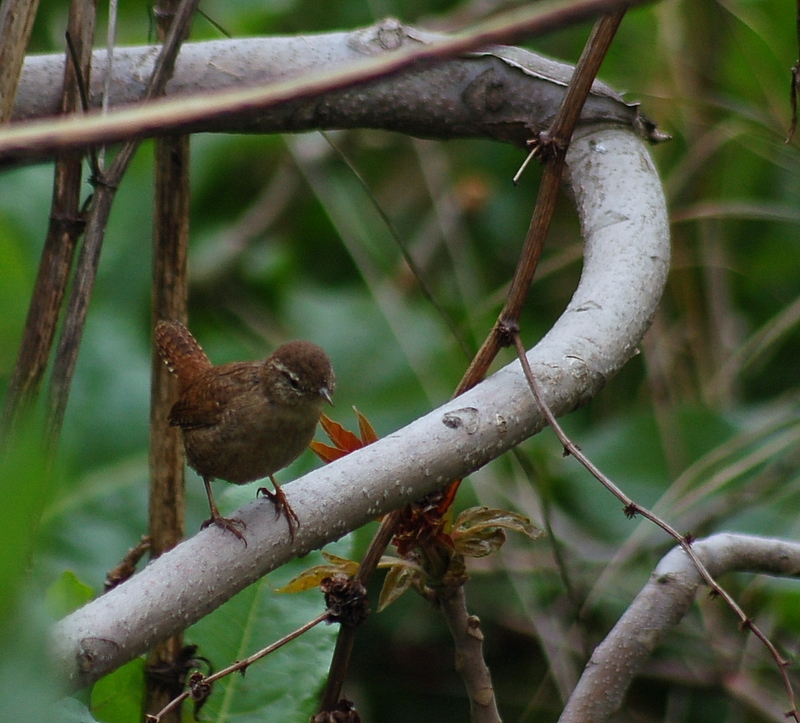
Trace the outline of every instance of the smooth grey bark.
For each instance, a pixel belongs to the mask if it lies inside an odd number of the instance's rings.
[[[379,441],[288,485],[287,495],[301,522],[293,543],[267,500],[254,501],[235,513],[247,523],[247,545],[213,525],[152,562],[141,573],[57,623],[52,630],[53,657],[68,689],[83,687],[209,613],[251,583],[293,557],[315,549],[386,512],[429,493],[453,479],[464,477],[544,427],[545,421],[516,362],[500,370],[471,391]],[[628,129],[603,126],[587,129],[574,139],[567,157],[569,180],[585,239],[585,264],[580,282],[564,314],[528,355],[553,411],[562,415],[587,402],[633,355],[657,308],[669,268],[669,227],[662,187],[644,142]]]
[[[683,617],[694,602],[697,592],[705,583],[694,564],[682,549],[678,547],[668,553],[659,563],[648,582],[601,644],[594,651],[560,718],[558,723],[604,723],[621,706],[625,694],[633,678],[661,640]],[[692,548],[713,578],[735,571],[794,577],[800,576],[800,543],[740,534],[719,534],[693,543]]]
[[[208,93],[204,111],[192,110],[191,120],[172,119],[167,131],[182,133],[208,131],[274,133],[317,129],[376,128],[430,138],[488,137],[526,147],[526,142],[550,125],[574,68],[516,47],[497,46],[445,60],[421,62],[381,78],[322,94],[291,99],[265,109],[244,104],[234,112],[216,113],[215,101],[223,91],[274,84],[349,67],[366,59],[391,55],[444,40],[447,36],[427,33],[390,19],[361,30],[300,36],[251,38],[184,44],[165,98],[192,98]],[[63,55],[33,56],[26,60],[13,117],[16,122],[51,117],[59,111],[54,81],[63,71]],[[109,101],[112,108],[139,102],[159,47],[116,48]],[[581,117],[581,123],[611,122],[629,125],[653,142],[664,138],[634,104],[628,104],[608,86],[596,80]],[[93,58],[90,105],[98,109],[106,82],[105,52],[99,49]],[[145,135],[160,134],[148,126]]]

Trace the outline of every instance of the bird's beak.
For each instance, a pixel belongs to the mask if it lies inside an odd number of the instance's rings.
[[[321,397],[322,397],[332,406],[334,406],[329,389],[324,385],[319,392]]]

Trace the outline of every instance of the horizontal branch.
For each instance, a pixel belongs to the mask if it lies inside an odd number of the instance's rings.
[[[141,573],[56,624],[52,636],[56,662],[69,688],[85,686],[180,630],[189,626],[256,580],[293,557],[308,553],[387,512],[471,473],[543,428],[545,419],[534,400],[517,362],[497,372],[477,387],[383,439],[288,485],[287,498],[301,521],[293,542],[267,500],[254,501],[235,513],[247,523],[247,545],[213,525],[149,564]],[[669,263],[668,219],[661,185],[644,142],[629,130],[603,127],[586,131],[574,139],[567,157],[569,178],[585,240],[585,263],[581,280],[568,307],[549,333],[529,352],[529,360],[544,389],[548,406],[557,414],[564,414],[589,401],[632,355],[650,323],[665,284]]]
[[[52,80],[63,72],[63,56],[36,56],[26,59],[12,125],[0,132],[0,161],[31,158],[62,148],[112,142],[131,136],[208,131],[269,133],[341,128],[381,128],[431,138],[488,137],[522,146],[550,123],[574,68],[518,48],[487,45],[498,38],[519,36],[521,27],[547,28],[542,11],[529,8],[521,19],[509,18],[501,29],[478,29],[458,35],[431,34],[390,20],[356,31],[285,37],[268,37],[185,44],[165,99],[138,106],[158,47],[117,48],[109,101],[117,109],[104,116],[97,112],[41,122],[58,111]],[[629,124],[653,141],[662,138],[650,121],[607,86],[596,81],[582,116],[582,122],[611,122]],[[92,66],[90,104],[97,109],[106,80],[105,55],[97,50]],[[598,4],[584,1],[572,5],[590,7]]]
[[[648,582],[601,644],[596,648],[562,714],[558,723],[604,723],[618,709],[633,678],[667,632],[681,620],[694,602],[698,589],[705,584],[696,567],[682,549],[674,548],[659,563]],[[718,534],[703,540],[694,542],[692,548],[714,579],[733,571],[800,577],[800,543],[738,534]]]

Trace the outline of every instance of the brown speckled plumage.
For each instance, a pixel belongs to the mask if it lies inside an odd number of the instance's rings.
[[[213,521],[241,536],[236,526],[242,523],[221,518],[211,495],[209,482],[215,478],[238,484],[243,484],[272,475],[295,460],[312,440],[324,404],[329,401],[335,387],[335,376],[326,353],[318,346],[306,341],[293,341],[283,345],[263,361],[231,363],[213,366],[190,332],[182,324],[161,321],[156,328],[156,340],[161,357],[179,379],[179,396],[169,415],[169,423],[183,430],[187,462],[206,482]],[[279,507],[284,509],[293,534],[292,518],[297,519],[273,478],[276,489],[274,497]]]

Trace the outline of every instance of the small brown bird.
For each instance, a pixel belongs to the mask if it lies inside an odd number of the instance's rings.
[[[237,362],[214,366],[187,328],[180,323],[160,321],[154,334],[160,355],[171,371],[177,375],[179,386],[178,399],[169,413],[169,424],[182,428],[187,462],[203,478],[212,516],[202,525],[217,524],[244,540],[240,528],[246,527],[242,519],[221,517],[214,500],[210,484],[212,479],[221,479],[234,484],[243,484],[269,476],[275,488],[274,494],[265,488],[257,490],[274,501],[279,515],[285,513],[292,537],[299,521],[273,476],[275,472],[290,464],[304,451],[312,439],[325,402],[330,403],[335,387],[335,377],[330,360],[321,347],[306,341],[292,341],[281,346],[265,360],[253,362]]]

